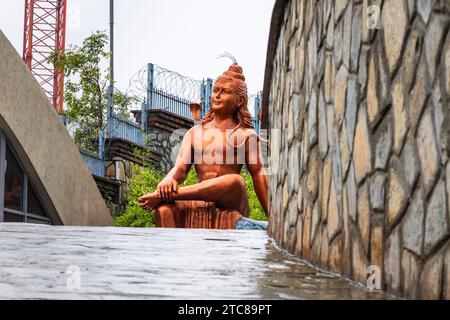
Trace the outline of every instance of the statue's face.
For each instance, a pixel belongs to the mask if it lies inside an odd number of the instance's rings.
[[[238,105],[240,100],[238,94],[234,90],[234,85],[232,81],[229,82],[221,83],[216,82],[213,88],[213,92],[211,97],[212,101],[212,109],[215,111],[223,111],[234,112]]]

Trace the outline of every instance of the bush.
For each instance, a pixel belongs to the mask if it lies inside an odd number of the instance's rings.
[[[139,197],[156,189],[157,185],[163,178],[162,173],[150,166],[145,166],[144,168],[137,166],[132,166],[132,176],[129,187],[127,199],[128,203],[124,214],[123,214],[114,218],[116,226],[127,227],[154,227],[154,212],[151,213],[141,208],[137,200]]]
[[[240,173],[243,177],[246,184],[249,202],[250,218],[256,220],[265,221],[268,219],[267,218],[257,197],[256,193],[254,189],[252,178],[250,174],[244,170]]]

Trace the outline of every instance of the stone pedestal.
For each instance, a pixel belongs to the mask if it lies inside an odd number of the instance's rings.
[[[155,214],[155,222],[157,227],[168,228],[185,228],[208,229],[235,229],[236,221],[242,216],[236,211],[220,210],[215,207],[214,203],[201,201],[176,201],[174,205],[176,209],[174,214],[165,210],[163,205]]]

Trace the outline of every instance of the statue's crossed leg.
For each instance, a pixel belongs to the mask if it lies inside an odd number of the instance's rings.
[[[238,174],[229,174],[203,181],[194,185],[178,188],[177,192],[172,194],[174,202],[170,203],[163,202],[158,196],[156,192],[144,196],[140,198],[140,202],[143,202],[143,207],[149,209],[153,207],[156,211],[155,221],[157,226],[162,227],[193,227],[216,228],[226,229],[235,228],[236,222],[243,217],[248,217],[249,213],[249,209],[246,186],[242,177]]]

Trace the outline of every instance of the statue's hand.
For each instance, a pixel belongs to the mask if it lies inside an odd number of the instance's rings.
[[[157,191],[158,197],[167,202],[172,202],[173,200],[173,193],[176,193],[178,190],[178,182],[175,180],[171,178],[166,177],[159,183],[157,187]]]
[[[159,199],[155,191],[154,193],[146,194],[138,198],[138,203],[139,201],[141,207],[146,210],[150,212],[155,209],[160,205],[161,201],[161,199]]]

